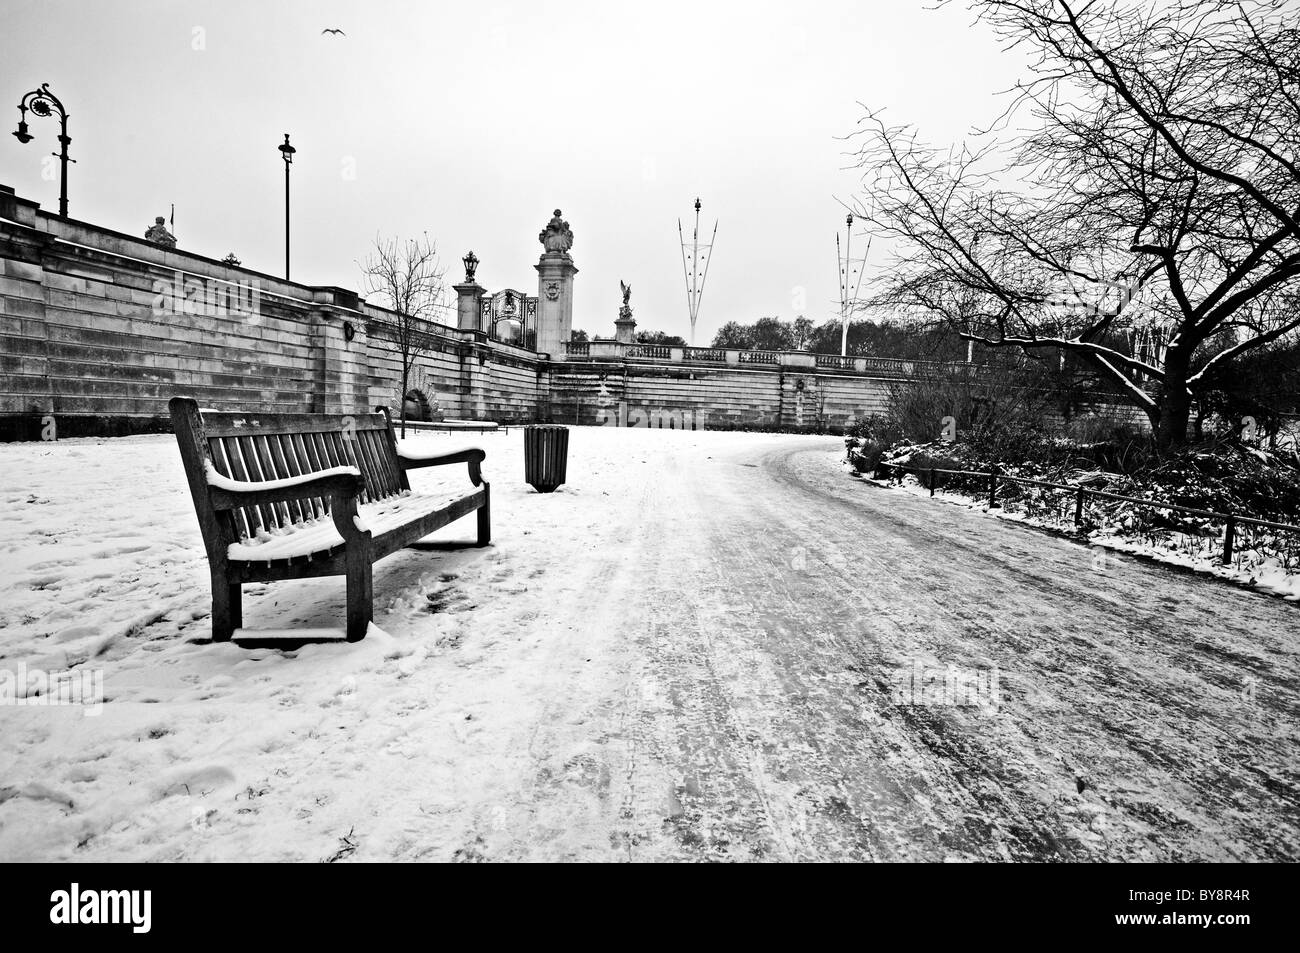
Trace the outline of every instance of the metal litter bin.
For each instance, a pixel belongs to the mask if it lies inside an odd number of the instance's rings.
[[[525,481],[540,493],[551,493],[566,481],[568,438],[568,427],[549,425],[531,425],[525,427],[524,444],[525,470]]]

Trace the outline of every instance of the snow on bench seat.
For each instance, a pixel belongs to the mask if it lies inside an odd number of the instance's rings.
[[[342,475],[361,476],[360,469],[350,466],[339,466],[280,479],[256,481],[239,481],[223,475],[216,470],[211,461],[207,460],[205,464],[205,476],[210,485],[233,492],[263,491],[295,487],[320,478]]]
[[[288,528],[231,544],[226,551],[231,561],[269,562],[319,554],[345,545],[330,516],[293,524]],[[460,499],[463,494],[447,492],[432,492],[416,493],[408,491],[402,495],[358,506],[357,528],[370,531],[375,538],[400,527],[424,514]]]
[[[396,451],[399,459],[410,461],[423,461],[433,459],[451,454],[474,450],[485,450],[482,446],[476,443],[466,443],[459,441],[448,443],[439,443],[432,445],[423,442],[417,446],[409,441],[398,440],[396,444]]]

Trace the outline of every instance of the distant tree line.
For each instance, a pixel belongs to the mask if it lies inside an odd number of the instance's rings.
[[[662,331],[638,331],[635,336],[636,343],[641,344],[674,347],[684,347],[688,343],[681,336],[668,334]]]
[[[849,322],[848,355],[945,361],[966,359],[966,344],[950,329],[940,324],[928,325],[884,319],[877,321],[865,319]],[[712,347],[719,348],[766,350],[804,350],[819,354],[841,354],[842,324],[836,319],[817,325],[804,316],[787,322],[776,317],[763,317],[751,325],[733,321],[722,326],[714,337]]]
[[[687,345],[685,339],[677,335],[671,335],[661,331],[649,331],[637,331],[635,339],[638,344],[655,345],[673,347],[683,347]],[[571,342],[585,342],[589,341],[588,333],[581,329],[572,329],[570,338]]]

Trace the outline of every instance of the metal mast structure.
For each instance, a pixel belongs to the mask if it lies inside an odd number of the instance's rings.
[[[679,217],[679,236],[681,243],[690,325],[690,342],[694,347],[696,323],[698,318],[700,304],[707,276],[711,253],[716,237],[717,223],[716,219],[711,239],[705,244],[699,243],[699,218],[702,205],[698,196],[694,204],[695,214],[695,224],[691,243],[686,243],[681,222]],[[703,271],[701,272],[701,258],[703,258]]]
[[[865,268],[866,254],[860,259],[852,259],[851,250],[852,228],[854,217],[851,211],[846,217],[846,239],[842,249],[838,232],[836,237],[840,295],[842,334],[841,357],[847,357],[847,342],[849,323],[853,306],[856,302]],[[870,248],[870,239],[868,239],[868,253]]]

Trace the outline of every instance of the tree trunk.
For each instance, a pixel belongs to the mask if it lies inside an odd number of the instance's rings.
[[[402,374],[402,378],[399,399],[400,425],[400,435],[402,439],[406,439],[406,398],[408,386],[409,374],[409,366],[404,363]]]
[[[1179,381],[1166,381],[1165,388],[1160,401],[1158,418],[1154,423],[1154,434],[1157,445],[1163,448],[1179,446],[1186,443],[1191,411],[1191,399],[1183,382]]]
[[[1190,374],[1190,356],[1194,346],[1188,343],[1185,347],[1168,349],[1165,357],[1164,376],[1158,402],[1158,417],[1153,423],[1156,446],[1167,448],[1181,446],[1187,443],[1192,401],[1187,385]]]

